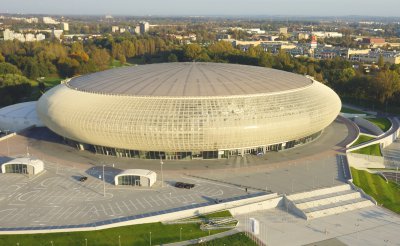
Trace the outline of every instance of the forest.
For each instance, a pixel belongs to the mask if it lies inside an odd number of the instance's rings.
[[[118,66],[134,64],[144,64],[162,62],[214,62],[233,63],[267,67],[312,76],[317,80],[327,85],[337,92],[343,100],[353,103],[363,103],[383,109],[400,107],[400,65],[386,64],[380,59],[378,63],[370,66],[368,73],[363,64],[355,63],[339,57],[332,59],[321,60],[305,57],[294,58],[283,50],[275,54],[265,51],[260,47],[251,47],[244,51],[239,47],[235,48],[228,42],[220,41],[202,45],[195,43],[183,44],[167,35],[154,36],[146,35],[140,36],[128,34],[114,35],[109,35],[99,38],[63,43],[57,40],[36,42],[30,42],[6,41],[0,42],[0,107],[23,101],[36,100],[48,88],[41,80],[46,77],[67,78],[112,68]]]

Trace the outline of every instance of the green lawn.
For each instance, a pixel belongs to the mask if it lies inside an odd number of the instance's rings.
[[[354,184],[359,187],[363,189],[366,193],[375,198],[378,203],[391,210],[397,213],[400,213],[400,187],[393,182],[386,183],[386,181],[380,176],[376,174],[371,174],[366,171],[356,170],[358,169],[351,168],[353,179]]]
[[[344,107],[342,107],[341,110],[342,113],[355,114],[366,114],[365,112],[361,111],[348,108]]]
[[[113,60],[112,64],[111,64],[110,68],[115,68],[119,67],[128,66],[133,65],[128,62],[124,63],[126,64],[120,64],[122,63],[118,60]]]
[[[231,246],[254,246],[258,245],[243,233],[238,233],[233,235],[218,239],[216,239],[211,241],[198,244],[196,244],[197,246],[201,245],[208,246],[224,246],[222,245]]]
[[[358,138],[351,146],[355,146],[357,145],[371,140],[375,138],[373,137],[372,137],[360,134]]]
[[[0,245],[16,245],[18,242],[20,246],[27,245],[37,246],[50,245],[52,240],[54,245],[85,245],[85,239],[87,239],[89,245],[118,245],[118,238],[120,235],[121,239],[122,245],[150,245],[150,231],[151,233],[152,245],[156,245],[180,241],[180,232],[182,227],[182,240],[187,240],[207,236],[210,234],[214,234],[226,231],[226,229],[212,230],[210,232],[200,230],[200,224],[179,224],[165,225],[161,223],[150,223],[148,224],[134,225],[96,231],[90,231],[63,233],[28,234],[18,235],[0,235]],[[226,217],[230,217],[232,216],[229,211],[225,210],[205,215],[198,216],[203,218]]]
[[[380,149],[380,145],[378,144],[374,144],[357,150],[352,151],[353,153],[357,153],[361,154],[377,156],[382,156],[381,150]]]
[[[367,118],[365,119],[371,122],[377,126],[385,132],[390,129],[391,125],[390,119],[389,121],[387,118]]]
[[[206,219],[222,217],[232,217],[231,213],[227,210],[222,210],[224,211],[219,211],[214,213],[208,214],[206,214],[198,216],[200,218],[206,218]]]
[[[18,242],[20,246],[28,245],[31,246],[39,245],[37,246],[51,245],[50,241],[53,241],[54,245],[63,245],[67,246],[72,245],[78,246],[81,245],[85,245],[85,238],[87,239],[88,245],[118,245],[118,238],[120,235],[121,239],[122,245],[149,245],[150,241],[150,231],[151,233],[151,237],[152,245],[157,245],[180,241],[180,228],[182,228],[182,240],[187,240],[206,236],[210,235],[208,231],[200,231],[200,224],[191,224],[165,225],[161,223],[151,223],[147,224],[135,225],[95,231],[73,232],[67,233],[26,234],[22,235],[0,235],[0,245],[16,245]],[[226,230],[220,229],[222,230],[210,230],[211,234],[219,233]]]

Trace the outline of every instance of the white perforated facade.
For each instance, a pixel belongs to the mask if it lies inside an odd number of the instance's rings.
[[[275,146],[276,150],[287,148],[306,142],[315,137],[335,119],[341,108],[341,102],[335,92],[320,83],[307,78],[309,84],[302,84],[301,87],[275,92],[265,92],[239,95],[209,96],[178,96],[130,95],[83,91],[68,84],[62,84],[45,93],[38,103],[38,114],[43,123],[59,135],[78,142],[94,145],[97,152],[127,157],[158,158],[159,154],[149,156],[148,151],[159,153],[166,158],[173,156],[178,159],[189,157],[219,158],[237,154],[244,154],[249,149],[252,154],[273,150],[268,146]],[[296,75],[302,80],[303,76]]]

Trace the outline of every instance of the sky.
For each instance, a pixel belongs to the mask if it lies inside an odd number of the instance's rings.
[[[380,16],[391,16],[400,17],[400,0],[289,0],[179,0],[71,0],[0,0],[0,13],[42,14],[65,15],[71,14],[82,15],[130,15],[135,16],[158,15],[183,15],[187,16],[220,15],[282,15],[289,16],[293,15],[298,16],[336,16],[357,15]]]

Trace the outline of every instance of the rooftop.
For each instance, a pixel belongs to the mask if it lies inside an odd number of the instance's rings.
[[[187,63],[166,63],[125,67],[103,71],[74,78],[67,82],[68,86],[77,90],[96,93],[143,96],[194,96],[224,96],[267,93],[272,93],[300,88],[312,84],[312,80],[300,75],[274,69],[252,66],[232,64],[216,63],[207,63],[189,62]]]

